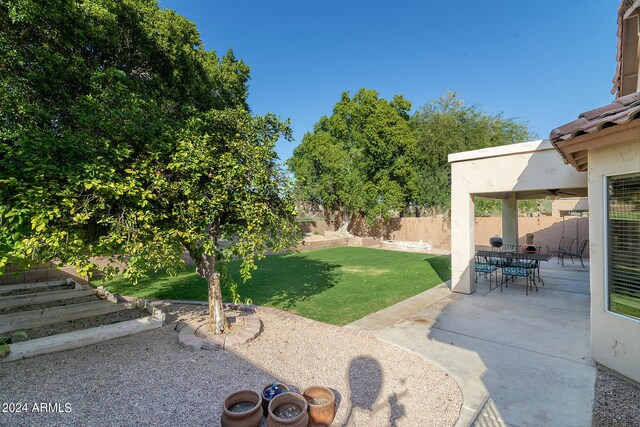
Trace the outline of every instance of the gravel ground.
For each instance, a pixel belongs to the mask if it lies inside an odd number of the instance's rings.
[[[597,372],[595,390],[595,396],[593,410],[593,427],[636,427],[640,426],[640,388],[637,387],[599,368]]]
[[[258,339],[237,351],[190,351],[177,345],[176,319],[194,323],[200,320],[200,307],[164,304],[161,308],[167,313],[167,325],[160,329],[83,348],[9,363],[0,363],[0,426],[55,425],[59,426],[150,425],[218,425],[224,398],[233,392],[242,389],[258,390],[277,379],[301,390],[316,383],[335,389],[339,404],[334,425],[363,426],[445,426],[455,424],[461,410],[462,398],[458,386],[446,373],[413,354],[378,341],[338,334],[289,320],[277,319],[267,315],[262,316],[264,331]],[[12,408],[9,403],[26,403],[27,413],[1,413]],[[57,413],[34,412],[34,404],[49,403],[48,409]]]

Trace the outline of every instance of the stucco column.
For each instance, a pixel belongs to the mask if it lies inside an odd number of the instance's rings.
[[[518,245],[518,205],[515,193],[509,193],[508,198],[502,201],[502,235],[504,244]]]
[[[475,284],[473,278],[473,267],[475,251],[474,236],[474,228],[475,224],[473,195],[469,194],[467,186],[468,182],[457,171],[458,165],[452,164],[451,229],[451,247],[452,251],[451,262],[451,289],[455,292],[469,294],[475,292]]]

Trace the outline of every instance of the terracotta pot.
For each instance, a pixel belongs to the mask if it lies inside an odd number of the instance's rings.
[[[297,393],[291,392],[286,392],[288,393],[281,394],[273,398],[268,407],[267,427],[307,427],[309,423],[308,405],[307,402],[303,396]],[[280,407],[294,405],[300,410],[299,414],[291,418],[282,418],[275,415]]]
[[[286,384],[277,382],[276,383],[272,383],[268,385],[263,388],[261,393],[262,401],[263,414],[266,416],[268,415],[268,406],[272,399],[272,398],[265,396],[265,392],[271,387],[275,384],[276,385],[280,388],[284,390],[284,393],[289,392],[289,388]]]
[[[259,393],[249,390],[241,390],[230,395],[225,401],[223,407],[223,413],[221,416],[221,423],[222,427],[256,427],[259,425],[262,418],[262,399]],[[253,404],[250,408],[242,412],[233,412],[229,409],[234,405],[242,402],[249,402]]]
[[[310,422],[309,426],[328,426],[333,422],[335,414],[335,396],[332,390],[326,387],[320,386],[313,386],[306,389],[303,394],[309,406],[309,412]],[[319,404],[314,404],[313,399],[320,399],[327,400],[327,402]]]

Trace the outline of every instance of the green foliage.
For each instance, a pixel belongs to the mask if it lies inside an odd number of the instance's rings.
[[[246,102],[249,68],[230,51],[221,58],[204,48],[194,24],[173,12],[158,7],[156,0],[55,0],[50,1],[10,0],[0,2],[0,275],[6,263],[29,265],[49,261],[75,266],[84,274],[96,267],[89,258],[103,255],[114,261],[127,261],[127,275],[136,280],[149,270],[182,265],[181,254],[188,249],[196,261],[207,255],[221,261],[240,256],[244,278],[249,276],[256,257],[263,256],[267,248],[286,249],[297,239],[290,185],[278,167],[274,146],[279,137],[290,137],[289,125],[270,114],[263,117],[251,116]],[[230,244],[222,249],[218,241],[225,237]],[[107,267],[106,274],[114,274],[115,268]]]
[[[486,198],[479,197],[475,197],[474,200],[475,216],[480,217],[484,217],[491,216],[500,215],[502,206],[501,200]]]
[[[447,154],[521,142],[531,138],[527,124],[511,118],[504,118],[501,114],[493,116],[481,111],[477,105],[468,106],[454,93],[450,93],[418,110],[410,120],[417,139],[417,150],[414,164],[417,170],[417,192],[415,200],[416,204],[435,208],[444,213],[450,210],[450,167]],[[490,208],[481,202],[481,212]]]
[[[301,200],[321,205],[326,211],[341,212],[344,224],[348,225],[351,215],[355,213],[363,214],[371,223],[377,217],[388,218],[394,210],[399,210],[410,200],[413,182],[413,170],[410,159],[414,138],[408,121],[411,104],[400,96],[395,96],[391,102],[379,98],[376,91],[362,89],[351,98],[348,93],[343,93],[340,101],[336,104],[330,117],[323,116],[315,125],[313,131],[305,135],[301,144],[297,147],[288,163],[296,178],[297,197]]]
[[[0,358],[6,357],[9,353],[10,352],[10,348],[8,344],[0,344]]]
[[[17,341],[23,341],[28,339],[28,335],[25,331],[19,330],[21,331],[15,331],[10,333],[10,335],[4,336],[0,336],[0,345],[7,345],[7,349],[8,348],[8,344],[10,344]]]
[[[474,197],[475,212],[475,216],[497,216],[501,215],[502,205],[502,201],[499,199],[493,199],[478,197]],[[544,200],[537,199],[533,200],[518,200],[518,210],[520,215],[528,215],[530,214],[537,215],[540,210],[540,205]]]

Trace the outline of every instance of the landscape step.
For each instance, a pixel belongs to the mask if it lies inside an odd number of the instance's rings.
[[[42,354],[82,347],[88,345],[145,331],[160,328],[163,324],[163,317],[151,316],[130,320],[107,325],[40,338],[18,343],[10,344],[10,353],[4,358],[0,358],[0,363],[27,358]]]
[[[77,304],[9,314],[0,316],[0,333],[24,329],[34,328],[52,324],[105,314],[130,308],[128,304],[116,304],[110,301],[97,301],[87,303]]]
[[[98,292],[94,289],[79,289],[77,290],[68,290],[44,292],[1,297],[0,298],[0,309],[20,307],[36,304],[40,304],[69,299],[94,295]]]
[[[0,293],[6,293],[18,290],[33,289],[61,286],[74,283],[66,280],[57,280],[59,281],[38,282],[34,283],[30,283],[9,285],[0,285]]]

